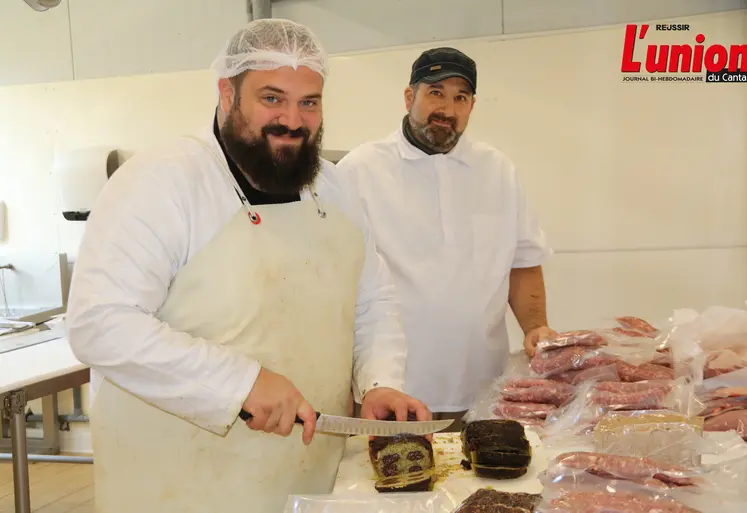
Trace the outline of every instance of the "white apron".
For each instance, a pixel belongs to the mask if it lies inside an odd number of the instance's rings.
[[[335,207],[309,201],[256,207],[245,204],[226,226],[177,273],[166,301],[156,316],[177,330],[224,344],[257,360],[265,367],[289,378],[318,412],[345,416],[350,410],[354,322],[359,280],[365,258],[364,239],[359,229]],[[310,447],[303,446],[301,425],[288,438],[250,430],[240,418],[223,438],[156,408],[105,380],[100,386],[91,409],[91,425],[95,462],[95,504],[98,513],[141,513],[147,511],[162,513],[281,513],[289,494],[331,493],[347,438],[317,433]],[[228,174],[227,165],[208,146]],[[259,225],[248,214],[259,213]]]

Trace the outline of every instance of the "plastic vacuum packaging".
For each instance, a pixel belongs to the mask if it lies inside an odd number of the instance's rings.
[[[668,465],[651,459],[592,452],[568,452],[560,455],[550,462],[547,470],[540,477],[543,487],[543,500],[537,510],[541,513],[584,512],[610,513],[619,511],[628,513],[645,512],[696,512],[743,513],[745,501],[744,480],[747,473],[747,457],[741,451],[742,457],[718,464],[687,467]],[[729,450],[731,439],[725,439],[717,448],[722,451]],[[716,503],[720,508],[714,509]]]
[[[594,348],[581,346],[570,346],[538,353],[530,360],[530,368],[537,377],[555,379],[559,376],[565,381],[564,373],[623,364],[622,368],[617,369],[620,379],[627,381],[637,381],[648,379],[674,378],[674,374],[668,362],[661,362],[666,355],[662,353],[659,344],[650,339],[637,338],[621,336],[616,340],[611,340],[603,346]]]
[[[696,401],[692,383],[685,377],[673,381],[667,380],[629,383],[625,382],[603,382],[589,381],[578,386],[573,401],[549,413],[542,428],[542,435],[548,448],[558,444],[563,444],[565,439],[593,434],[595,426],[610,412],[627,411],[661,410],[688,415],[700,409],[692,404]]]
[[[724,385],[725,380],[720,378],[742,371],[738,379],[745,386],[747,363],[747,310],[719,307],[710,307],[701,313],[690,309],[675,310],[666,329],[667,343],[674,355],[674,359],[685,365],[698,368],[705,388],[716,388]]]
[[[747,440],[747,388],[743,387],[736,388],[723,388],[703,394],[703,408],[699,413],[705,420],[704,430],[710,432],[735,430],[742,438]]]
[[[283,513],[451,513],[458,505],[451,496],[444,492],[431,492],[395,493],[383,495],[355,494],[307,495],[293,495],[289,496]]]
[[[661,489],[679,486],[695,486],[697,478],[701,476],[700,472],[684,467],[667,464],[647,458],[589,451],[575,451],[561,454],[549,462],[545,478],[555,483],[562,481],[569,481],[574,483],[589,481],[588,476],[596,476],[611,479],[630,481]]]
[[[567,371],[556,375],[551,379],[574,385],[579,385],[591,380],[600,381],[621,381],[616,362],[607,365],[592,367],[585,369]]]
[[[707,513],[707,510],[697,510],[678,500],[665,489],[653,486],[612,479],[605,479],[592,477],[582,482],[572,480],[551,482],[544,488],[541,501],[535,510],[536,513]]]
[[[600,453],[618,454],[641,458],[650,458],[665,464],[675,466],[693,466],[700,465],[704,444],[703,437],[704,419],[700,417],[691,417],[675,412],[657,410],[653,411],[644,410],[640,411],[617,411],[607,412],[593,429],[594,449]]]
[[[576,387],[562,382],[528,376],[526,369],[526,360],[517,362],[507,370],[504,376],[494,381],[483,390],[473,406],[466,414],[465,421],[469,423],[475,421],[496,419],[513,420],[520,423],[525,427],[540,429],[545,419],[550,412],[560,406],[566,404],[573,399]]]
[[[622,316],[615,319],[619,326],[610,328],[604,328],[593,330],[586,329],[561,332],[552,338],[539,341],[536,347],[537,353],[542,353],[566,347],[576,347],[597,348],[605,346],[611,341],[619,340],[623,337],[642,338],[656,338],[660,331],[643,319],[631,316]]]
[[[512,493],[495,490],[491,488],[481,488],[474,492],[461,503],[461,504],[453,513],[534,513],[536,507],[541,499],[541,495],[537,494],[521,493]]]

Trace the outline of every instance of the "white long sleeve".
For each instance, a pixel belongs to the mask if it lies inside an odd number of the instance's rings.
[[[356,307],[353,388],[355,400],[360,403],[363,396],[373,388],[387,387],[404,392],[407,355],[407,343],[401,322],[400,305],[390,271],[382,257],[378,254],[370,224],[358,199],[345,174],[336,169],[331,163],[325,163],[324,175],[319,192],[323,199],[334,201],[362,230],[366,246],[366,258],[359,285],[359,295]]]
[[[102,193],[88,221],[79,256],[75,264],[67,315],[69,342],[76,357],[121,387],[154,406],[178,416],[216,434],[225,435],[233,423],[260,370],[259,363],[227,347],[174,330],[154,316],[166,297],[173,277],[201,241],[195,240],[198,236],[207,241],[223,222],[217,212],[196,236],[195,212],[190,212],[183,203],[190,196],[179,189],[179,181],[162,178],[181,171],[174,169],[171,173],[155,172],[145,163],[136,163],[119,169]]]
[[[389,272],[383,260],[376,251],[374,242],[369,232],[366,237],[366,260],[359,290],[359,296],[356,308],[354,365],[354,379],[357,402],[367,391],[379,387],[387,387],[404,392],[407,351],[406,343],[399,316],[399,306]]]

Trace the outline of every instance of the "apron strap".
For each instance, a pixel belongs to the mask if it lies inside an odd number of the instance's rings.
[[[259,215],[253,208],[244,194],[229,167],[224,157],[218,154],[214,148],[212,147],[203,139],[194,135],[188,134],[183,137],[195,140],[211,153],[215,160],[229,177],[243,205],[247,208],[250,219],[253,224],[259,224],[261,221]],[[326,212],[322,207],[319,197],[314,187],[312,186],[308,188],[317,207],[319,217],[326,218]]]

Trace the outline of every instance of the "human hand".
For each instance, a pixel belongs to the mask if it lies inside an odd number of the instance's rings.
[[[316,414],[313,408],[288,378],[273,372],[263,367],[252,389],[243,405],[243,409],[254,417],[245,422],[250,429],[278,434],[286,437],[290,435],[294,426],[296,416],[303,420],[303,441],[307,445],[312,441],[316,426]]]
[[[364,397],[361,407],[361,418],[370,420],[421,421],[429,421],[433,419],[432,412],[422,402],[394,389],[383,387],[369,391]],[[431,441],[432,437],[430,434],[425,437]]]
[[[539,341],[548,339],[557,336],[557,332],[546,326],[542,326],[529,331],[526,335],[524,341],[524,347],[526,352],[530,357],[534,357],[536,353],[536,346]]]
[[[363,419],[376,420],[385,420],[389,418],[394,414],[396,421],[407,421],[411,413],[413,413],[417,421],[427,421],[432,420],[432,414],[425,404],[420,401],[394,389],[382,387],[371,390],[364,396],[361,407],[361,416]]]

